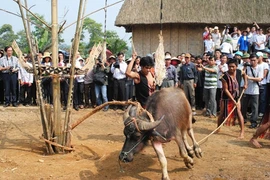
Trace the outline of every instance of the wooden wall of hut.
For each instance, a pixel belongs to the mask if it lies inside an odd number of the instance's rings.
[[[189,24],[167,24],[163,26],[164,48],[165,52],[168,51],[172,53],[172,56],[176,56],[181,53],[184,52],[184,53],[188,52],[195,55],[201,55],[203,52],[203,46],[202,35],[204,27],[203,25]],[[144,56],[150,53],[155,52],[158,46],[159,40],[158,35],[160,31],[160,25],[135,25],[132,29],[132,33],[134,45],[138,55]]]

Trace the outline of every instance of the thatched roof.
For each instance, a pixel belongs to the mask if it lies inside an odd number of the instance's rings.
[[[251,25],[254,20],[260,25],[269,25],[270,21],[270,0],[199,0],[163,0],[163,23],[176,23],[209,24],[249,24]],[[115,22],[115,26],[122,26],[126,27],[134,25],[143,24],[160,24],[160,4],[161,0],[125,0]]]

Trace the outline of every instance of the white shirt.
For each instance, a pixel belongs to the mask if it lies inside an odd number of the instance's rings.
[[[261,34],[256,34],[258,35],[254,36],[254,42],[257,43],[263,43],[259,45],[261,46],[257,46],[257,44],[255,44],[255,49],[260,50],[264,50],[265,48],[265,46],[266,36],[262,34],[260,35]]]
[[[268,83],[270,83],[270,73],[268,71],[267,82]],[[270,64],[268,64],[269,70],[270,68]]]
[[[225,62],[222,66],[221,64],[217,66],[218,68],[218,79],[220,78],[220,77],[223,73],[224,72],[228,71],[228,66]],[[222,81],[218,80],[218,81],[217,84],[217,88],[222,88]]]
[[[22,67],[21,66],[18,72],[18,79],[22,81],[21,82],[27,83],[31,83],[32,85],[33,81],[33,74],[31,73],[29,73]],[[32,64],[28,62],[25,63],[30,66],[31,68],[32,66]]]
[[[123,62],[119,62],[119,64],[120,68],[115,68],[113,63],[112,67],[111,65],[111,71],[113,74],[113,78],[118,79],[118,80],[126,78],[125,72],[126,73],[127,66],[126,62],[122,61]]]
[[[222,43],[222,44],[220,48],[222,53],[232,54],[233,50],[232,45],[230,43],[226,42]]]
[[[212,33],[211,36],[212,34],[212,39],[216,46],[220,46],[221,42],[221,37],[220,33]]]
[[[268,70],[269,73],[269,67],[267,63],[265,62],[261,62],[263,63],[258,64],[258,66],[261,72],[262,71],[264,75],[264,70]],[[260,84],[265,85],[267,82],[267,77],[263,79],[260,83]]]
[[[215,44],[212,40],[208,40],[208,39],[204,41],[205,45],[205,52],[213,52],[213,49]]]
[[[253,95],[259,95],[259,88],[258,83],[252,80],[248,80],[248,86],[244,94]],[[258,65],[254,68],[252,67],[247,67],[247,70],[246,71],[248,76],[258,78],[258,77],[263,78],[263,71],[261,71]],[[251,71],[251,68],[253,69],[254,77]]]

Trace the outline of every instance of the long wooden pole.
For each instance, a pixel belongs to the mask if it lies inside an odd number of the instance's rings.
[[[63,145],[67,146],[68,148],[70,145],[70,129],[71,131],[69,124],[70,120],[70,116],[72,104],[72,99],[74,80],[75,69],[76,59],[76,55],[78,51],[79,46],[80,32],[80,27],[82,24],[80,21],[82,12],[83,4],[83,0],[80,0],[79,8],[78,12],[76,29],[75,36],[73,42],[73,47],[72,55],[73,55],[72,59],[71,72],[69,88],[68,99],[67,110],[66,110],[64,126],[64,140]]]
[[[53,113],[54,127],[54,131],[55,141],[59,144],[63,143],[62,142],[63,136],[61,121],[61,112],[60,93],[60,83],[59,76],[60,75],[56,74],[52,77],[53,87]],[[52,28],[52,63],[54,68],[58,67],[58,0],[52,0],[51,3],[51,10],[52,16],[51,14]],[[61,149],[59,147],[55,147],[56,153],[60,152]]]
[[[29,46],[32,58],[32,62],[34,71],[34,75],[36,80],[36,86],[38,90],[38,96],[40,100],[40,109],[42,126],[43,130],[43,134],[45,139],[49,139],[50,138],[50,134],[48,130],[48,123],[47,119],[45,115],[45,110],[43,101],[41,97],[41,91],[39,81],[37,80],[38,78],[38,76],[36,72],[35,61],[34,57],[35,57],[32,49],[32,45],[30,35],[30,30],[26,24],[26,23],[23,10],[21,4],[20,0],[17,1],[17,2],[19,6],[20,11],[23,23],[27,38],[27,39]],[[50,143],[45,142],[46,147],[48,155],[49,154],[53,154],[54,152]]]

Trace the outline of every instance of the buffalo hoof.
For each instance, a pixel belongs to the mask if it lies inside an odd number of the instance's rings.
[[[190,169],[193,168],[194,162],[193,164],[193,159],[189,157],[188,157],[185,159],[184,160],[186,167]]]
[[[171,179],[167,176],[168,177],[163,177],[162,175],[162,180],[169,180]]]
[[[194,148],[193,148],[195,152],[195,154],[197,158],[202,158],[202,152],[199,146],[200,145],[194,145]]]
[[[194,154],[195,154],[193,149],[187,149],[188,156],[192,158],[194,158]]]

